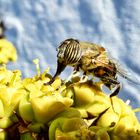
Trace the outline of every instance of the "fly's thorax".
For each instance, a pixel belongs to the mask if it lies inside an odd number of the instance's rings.
[[[98,68],[98,65],[92,61],[95,59],[92,59],[92,55],[89,53],[85,54],[87,53],[83,52],[82,56],[79,62],[80,64],[81,69],[85,72],[92,72],[97,66]]]
[[[77,63],[81,58],[82,54],[82,48],[81,50],[80,45],[78,41],[73,39],[69,39],[67,40],[66,40],[63,42],[61,44],[58,48],[58,52],[57,57],[59,62],[64,63],[67,65],[73,65]]]

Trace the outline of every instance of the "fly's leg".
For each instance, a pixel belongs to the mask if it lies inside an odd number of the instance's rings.
[[[73,78],[80,75],[79,69],[78,65],[77,67],[75,67],[73,71],[69,77],[63,82],[66,83],[72,79]]]
[[[113,78],[107,77],[102,77],[102,80],[109,89],[113,89],[111,88],[114,87],[115,84],[115,90],[111,93],[109,97],[110,97],[111,104],[112,108],[114,111],[115,112],[114,106],[113,103],[113,99],[111,99],[115,96],[117,96],[122,86],[120,83],[121,82],[116,81],[118,80],[114,78],[116,77]]]
[[[111,99],[115,96],[117,96],[122,86],[120,83],[118,84],[117,84],[115,89],[111,95],[110,93],[110,99],[112,108],[114,111],[115,112],[114,106],[113,103],[113,99]]]
[[[88,79],[87,73],[85,71],[80,79],[80,83],[83,83],[87,81]]]
[[[76,69],[74,69],[74,71],[72,73],[72,78],[76,77],[80,75],[80,71]]]
[[[116,87],[116,88],[110,96],[111,99],[113,96],[117,96],[122,86],[120,85],[122,84],[118,84]]]

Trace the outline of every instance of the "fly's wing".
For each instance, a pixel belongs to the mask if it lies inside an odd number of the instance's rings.
[[[102,66],[107,68],[111,71],[113,71],[114,69],[114,67],[108,63],[111,62],[114,64],[115,64],[117,70],[117,74],[118,74],[129,81],[135,84],[139,84],[140,86],[140,81],[138,81],[136,77],[129,71],[125,67],[118,63],[118,61],[111,56],[109,52],[100,45],[92,43],[86,42],[80,42],[80,46],[81,46],[84,52],[83,54],[85,55],[91,59],[92,56],[92,60],[96,63],[97,68],[98,66]]]
[[[110,61],[108,57],[107,58],[107,54],[106,51],[100,52],[100,54],[101,55],[97,56],[97,58],[93,58],[93,62],[94,60],[97,66],[102,66],[107,68],[111,70],[115,68],[111,68],[113,67],[110,65],[109,66],[109,61]]]
[[[136,84],[140,85],[140,81],[135,77],[133,73],[129,71],[126,67],[120,64],[117,60],[110,56],[108,57],[110,57],[110,61],[115,64],[117,70],[117,74],[118,74],[122,77],[135,84]]]

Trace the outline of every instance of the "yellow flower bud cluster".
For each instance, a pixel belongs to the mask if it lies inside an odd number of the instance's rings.
[[[10,61],[16,61],[17,59],[17,53],[15,48],[12,43],[7,40],[3,38],[4,39],[0,39],[0,64],[6,64]]]
[[[131,139],[132,140],[139,140],[140,138],[140,125],[138,119],[137,119],[135,114],[131,107],[117,97],[113,97],[113,107],[112,107],[109,96],[108,96],[102,92],[102,87],[100,82],[96,83],[94,83],[90,81],[89,81],[85,83],[76,83],[71,86],[68,87],[63,93],[64,97],[71,96],[72,99],[73,97],[74,102],[73,107],[79,111],[82,117],[88,126],[88,130],[89,130],[95,133],[94,136],[89,138],[89,139],[96,140],[127,140]]]
[[[18,139],[21,140],[36,140],[40,139],[53,140],[129,140],[140,140],[140,125],[132,108],[117,97],[113,97],[113,105],[114,111],[112,107],[109,96],[108,96],[102,92],[101,84],[88,81],[85,83],[81,83],[77,80],[65,83],[58,77],[51,85],[43,85],[51,79],[51,75],[48,74],[48,69],[42,73],[40,73],[38,64],[36,64],[38,73],[35,77],[21,79],[21,72],[18,70],[11,71],[6,69],[6,67],[1,67],[0,70],[0,140]],[[39,63],[36,60],[35,63]]]

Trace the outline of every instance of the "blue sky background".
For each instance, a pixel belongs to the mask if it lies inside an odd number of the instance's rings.
[[[32,61],[35,58],[39,58],[41,70],[44,71],[49,65],[51,74],[55,74],[56,64],[56,48],[60,42],[67,38],[73,37],[82,41],[87,41],[97,43],[103,45],[110,52],[112,56],[118,60],[130,70],[133,75],[140,79],[140,37],[140,7],[139,9],[140,1],[138,0],[72,0],[32,0],[0,0],[0,14],[5,21],[8,28],[6,34],[7,38],[14,44],[17,50],[19,58],[17,62],[8,64],[8,69],[19,69],[23,72],[23,77],[33,77],[36,73],[35,67]],[[123,83],[123,88],[120,93],[119,96],[126,101],[128,99],[130,100],[133,107],[140,107],[140,86],[127,82],[126,80],[120,79]],[[62,74],[61,77],[64,78],[71,72],[71,68],[67,68]]]

